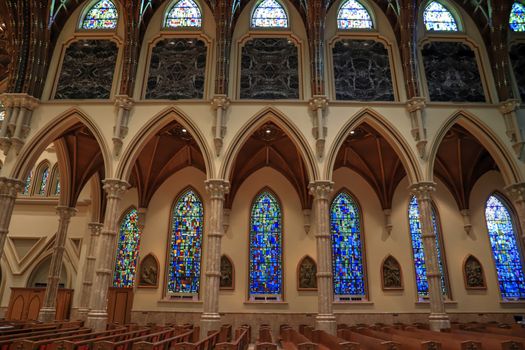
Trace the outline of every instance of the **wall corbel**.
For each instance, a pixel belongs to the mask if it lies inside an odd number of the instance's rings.
[[[134,100],[126,95],[117,95],[115,99],[115,104],[117,107],[117,114],[114,128],[113,129],[113,138],[112,138],[114,146],[114,155],[118,157],[122,148],[123,143],[123,139],[127,136],[128,131],[128,127],[130,112],[134,104]]]
[[[36,98],[25,93],[14,93],[10,94],[4,94],[0,96],[0,98],[6,109],[5,117],[0,130],[0,146],[6,156],[9,151],[13,145],[17,155],[18,154],[23,145],[28,134],[29,134],[33,110],[38,107],[40,101]]]
[[[322,158],[324,154],[325,140],[327,132],[326,121],[326,112],[328,105],[328,98],[323,95],[314,95],[312,99],[310,99],[309,104],[310,109],[314,112],[313,124],[312,133],[316,140],[316,152],[318,157]]]
[[[412,129],[411,130],[412,138],[413,136],[419,154],[422,159],[425,159],[426,155],[426,151],[427,139],[424,117],[424,110],[426,105],[425,98],[421,97],[415,97],[408,100],[406,106],[410,116]]]
[[[226,126],[224,121],[224,117],[225,111],[229,108],[230,104],[230,99],[225,95],[215,95],[212,100],[212,107],[216,112],[214,123],[212,127],[212,132],[214,136],[214,145],[216,153],[216,156],[219,156],[223,145],[223,139],[226,133]]]
[[[505,101],[500,104],[500,112],[502,113],[505,123],[507,136],[508,136],[516,155],[520,160],[524,161],[525,159],[524,148],[525,142],[524,142],[521,129],[520,129],[516,112],[519,107],[519,100],[515,99],[510,99]]]

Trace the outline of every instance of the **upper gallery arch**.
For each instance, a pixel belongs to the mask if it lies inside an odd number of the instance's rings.
[[[422,13],[422,17],[426,30],[430,32],[457,32],[462,30],[462,25],[459,16],[449,4],[441,1],[431,0],[425,5]]]
[[[370,29],[374,29],[374,22],[371,10],[365,6],[363,2],[356,0],[345,0],[342,1],[337,13],[337,28],[340,30]]]
[[[287,28],[290,26],[288,13],[284,5],[278,0],[259,0],[254,7],[251,14],[250,23],[250,28]]]
[[[193,0],[174,0],[172,3],[167,9],[164,19],[163,26],[165,28],[177,29],[182,28],[202,28],[202,11],[198,3]]]
[[[80,18],[79,29],[86,30],[114,30],[117,28],[119,15],[117,6],[115,5],[114,0],[95,0],[88,2],[83,11]]]

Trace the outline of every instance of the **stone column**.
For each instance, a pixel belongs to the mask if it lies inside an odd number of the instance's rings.
[[[4,177],[0,177],[0,258],[2,257],[10,223],[17,195],[24,187],[24,182],[17,179],[8,178]]]
[[[83,269],[83,278],[80,305],[78,311],[79,319],[86,320],[89,309],[89,304],[93,282],[94,273],[96,257],[95,255],[97,250],[97,241],[102,228],[103,223],[92,222],[88,224],[88,226],[91,232],[89,241],[87,247],[86,260]]]
[[[54,249],[49,269],[46,289],[42,307],[39,313],[39,320],[43,322],[51,322],[55,320],[56,310],[56,301],[59,285],[60,276],[62,271],[63,258],[69,223],[71,218],[77,213],[75,208],[64,206],[58,206],[56,210],[59,217],[59,222],[56,236]]]
[[[525,182],[516,183],[506,187],[505,189],[510,198],[513,200],[520,227],[521,241],[522,244],[525,244]]]
[[[123,195],[129,186],[127,182],[116,179],[107,179],[103,181],[103,187],[107,195],[107,203],[104,224],[98,240],[98,248],[96,264],[95,276],[89,305],[90,309],[87,319],[86,326],[97,331],[105,329],[107,321],[107,301],[108,289],[111,285],[111,281],[113,274],[113,267],[115,259],[115,249],[118,233],[120,201]]]
[[[430,311],[429,321],[431,330],[439,331],[442,329],[450,328],[450,322],[445,310],[441,281],[441,275],[439,267],[438,256],[436,244],[436,237],[432,221],[432,211],[431,194],[435,189],[435,183],[431,182],[420,182],[411,186],[411,190],[418,200],[419,210],[419,217],[422,235],[423,248],[424,252],[429,293]]]
[[[333,182],[329,181],[316,181],[309,184],[309,190],[313,197],[313,232],[315,233],[317,250],[317,271],[318,293],[318,312],[315,323],[317,329],[323,330],[332,334],[336,334],[336,321],[333,312],[333,285],[332,262],[332,253],[330,227],[329,212],[329,196],[333,189]]]
[[[203,313],[201,317],[201,334],[206,334],[211,330],[218,330],[220,327],[219,302],[220,272],[221,248],[221,240],[223,235],[224,197],[229,191],[229,182],[219,179],[212,179],[205,182],[206,189],[210,196],[210,209],[206,246],[206,261],[204,285],[204,298]]]

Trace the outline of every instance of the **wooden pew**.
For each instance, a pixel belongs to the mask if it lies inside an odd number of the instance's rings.
[[[151,330],[151,328],[139,328],[116,334],[85,339],[73,340],[65,340],[61,342],[54,344],[47,349],[49,350],[82,350],[93,349],[96,342],[103,341],[120,341],[137,337],[148,334]]]
[[[525,328],[521,327],[521,325],[496,324],[485,324],[478,327],[467,327],[462,330],[475,331],[484,332],[497,334],[525,338]]]
[[[247,350],[249,345],[249,337],[250,327],[242,326],[235,331],[235,337],[234,341],[230,342],[220,342],[215,346],[215,350]]]
[[[213,350],[219,339],[220,331],[213,331],[208,334],[208,336],[196,342],[190,343],[191,342],[186,342],[175,344],[170,350]]]
[[[132,348],[133,344],[142,341],[156,342],[173,336],[175,329],[171,328],[159,330],[153,330],[143,335],[118,341],[109,341],[105,340],[96,342],[93,347],[93,350],[128,350]]]
[[[221,325],[219,337],[219,342],[228,342],[232,340],[232,325],[230,324],[225,324]]]
[[[406,327],[402,330],[393,328],[386,327],[381,329],[392,334],[396,334],[400,336],[414,338],[422,340],[422,341],[429,340],[441,343],[442,349],[445,350],[482,350],[482,345],[480,342],[474,341],[475,337],[468,339],[451,337],[449,333],[444,333],[410,327]]]
[[[460,330],[452,330],[451,333],[453,337],[465,339],[466,338],[474,338],[478,341],[482,343],[483,349],[498,350],[523,350],[524,348],[525,339],[518,337],[489,333],[476,332]]]
[[[349,329],[338,329],[338,336],[343,339],[356,343],[359,343],[362,350],[402,350],[401,344],[396,342],[373,337],[363,334],[355,332]]]
[[[268,325],[261,325],[260,329],[259,330],[259,334],[258,339],[255,345],[255,350],[277,350],[277,345],[274,339],[272,334],[271,327]]]
[[[281,330],[280,334],[282,347],[286,350],[318,350],[317,344],[312,343],[309,339],[295,330],[290,327],[282,327],[281,325]]]
[[[174,346],[179,343],[188,342],[192,339],[195,329],[184,328],[175,332],[175,336],[170,337],[156,342],[149,342],[143,341],[133,344],[132,350],[167,350],[174,349]]]
[[[21,339],[28,340],[37,340],[48,339],[51,337],[67,336],[70,335],[83,334],[91,332],[91,329],[85,328],[80,328],[76,329],[69,329],[61,331],[54,330],[52,333],[47,332],[44,334],[32,335],[28,334],[23,337],[7,339],[0,341],[0,349],[5,350],[10,349],[14,342],[20,341]]]
[[[383,330],[374,330],[370,328],[358,328],[357,332],[376,338],[386,340],[393,341],[400,344],[401,346],[400,348],[404,350],[442,350],[441,343],[429,340],[428,341],[410,337],[406,336],[401,336],[394,334],[388,333]]]
[[[327,333],[327,332],[320,330],[314,330],[310,332],[311,337],[307,337],[314,343],[318,343],[320,350],[322,346],[326,350],[357,350],[361,348],[358,343],[345,340]]]

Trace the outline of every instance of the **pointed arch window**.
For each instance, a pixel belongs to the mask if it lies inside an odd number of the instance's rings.
[[[458,24],[455,18],[449,9],[448,9],[441,3],[437,1],[431,1],[426,7],[424,11],[423,16],[425,26],[428,31],[446,31],[455,32],[459,31]]]
[[[525,5],[517,1],[516,0],[512,6],[511,12],[509,20],[509,24],[512,31],[519,32],[525,32]]]
[[[202,16],[201,11],[199,7],[195,1],[191,0],[177,0],[167,13],[165,21],[165,27],[170,28],[191,27],[200,28],[202,25]]]
[[[190,295],[198,298],[199,291],[202,248],[202,242],[204,215],[203,203],[199,195],[192,189],[187,189],[177,199],[172,209],[171,234],[169,246],[168,275],[168,285],[167,289],[168,293]]]
[[[282,300],[283,291],[282,240],[282,213],[280,204],[275,195],[267,190],[265,190],[257,195],[252,205],[251,214],[249,257],[249,294],[250,300],[271,301],[277,301]]]
[[[93,4],[85,14],[82,20],[81,25],[81,29],[92,30],[116,29],[118,20],[118,11],[113,1],[109,0],[99,0]]]
[[[0,122],[4,120],[5,118],[5,116],[6,112],[4,107],[2,103],[0,101]]]
[[[252,15],[251,22],[252,27],[257,28],[286,28],[289,26],[288,21],[288,16],[286,11],[283,5],[279,1],[275,0],[261,0],[256,6],[254,10]]]
[[[419,216],[419,205],[415,196],[412,196],[409,203],[408,213],[414,263],[418,296],[421,301],[429,298],[429,292],[425,259],[422,236],[421,226]],[[436,241],[436,247],[438,255],[438,261],[441,278],[441,286],[443,295],[449,297],[446,270],[443,257],[441,233],[438,227],[438,222],[436,209],[432,205],[432,220]]]
[[[337,17],[337,24],[338,28],[343,30],[350,29],[373,29],[373,22],[371,16],[369,12],[359,1],[355,0],[346,0],[340,8]]]
[[[41,171],[39,178],[38,195],[42,196],[46,195],[46,190],[49,178],[50,173],[49,168],[50,167],[46,165]]]
[[[119,234],[113,283],[113,287],[126,288],[131,288],[134,286],[135,280],[137,261],[139,253],[140,231],[138,221],[138,211],[134,208],[130,208],[124,215],[120,224]]]
[[[364,247],[361,235],[361,216],[358,204],[348,192],[341,191],[334,199],[330,207],[331,227],[332,253],[332,262],[334,290],[334,294],[337,300],[344,301],[358,300],[366,297],[367,292],[366,289],[364,263],[363,255]]]
[[[503,299],[508,299],[512,300],[519,299],[525,299],[525,278],[521,253],[510,210],[504,200],[494,193],[488,198],[485,208],[485,217],[493,255],[497,273],[501,295]]]
[[[61,186],[60,183],[60,174],[57,170],[55,178],[54,192],[54,195],[60,195]]]
[[[23,190],[22,194],[27,195],[31,194],[30,193],[31,186],[32,174],[32,169],[27,176],[25,182],[24,186],[24,190]]]

